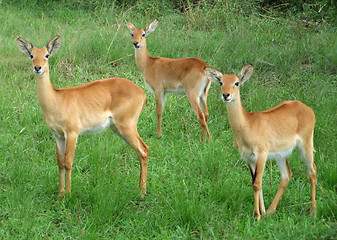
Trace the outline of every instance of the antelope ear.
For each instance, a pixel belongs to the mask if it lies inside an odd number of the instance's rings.
[[[206,77],[212,81],[220,84],[224,83],[222,81],[223,74],[215,69],[206,67],[204,70]]]
[[[31,56],[32,48],[33,48],[32,44],[27,41],[21,37],[18,37],[17,40],[17,45],[19,49],[22,53],[29,54],[27,55]]]
[[[126,24],[128,28],[131,32],[131,34],[134,30],[135,29],[137,28],[130,22],[126,19],[125,18]]]
[[[51,56],[58,51],[61,45],[61,37],[57,35],[55,36],[48,42],[47,41],[46,47],[50,56]]]
[[[145,32],[145,36],[147,36],[156,29],[158,22],[158,21],[156,18],[155,20],[146,26],[144,30]]]
[[[248,64],[246,65],[242,68],[238,74],[238,78],[239,78],[241,84],[242,84],[251,77],[254,68],[252,64]]]

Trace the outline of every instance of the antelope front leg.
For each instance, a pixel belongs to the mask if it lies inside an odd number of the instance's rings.
[[[64,198],[65,188],[65,170],[64,165],[65,147],[65,138],[61,136],[55,135],[56,145],[57,163],[58,163],[59,171],[59,197],[58,195],[59,200],[63,198]]]
[[[266,211],[265,210],[264,200],[263,197],[263,193],[262,188],[260,192],[259,206],[260,212],[262,215],[263,216],[264,216]]]
[[[64,160],[64,167],[66,171],[66,193],[71,194],[71,173],[73,162],[73,157],[74,159],[76,145],[77,137],[78,135],[74,133],[69,133],[71,134],[67,134],[66,141],[66,148]]]
[[[265,213],[265,207],[264,205],[263,192],[261,188],[259,200],[259,206],[260,212],[263,216]],[[248,162],[249,169],[252,177],[252,184],[254,184],[256,176],[256,169],[255,164],[252,164]]]
[[[254,202],[254,218],[255,216],[257,220],[261,220],[260,219],[263,213],[261,212],[260,211],[260,206],[264,205],[264,203],[259,201],[262,200],[263,202],[262,191],[262,181],[263,173],[265,166],[267,155],[264,153],[259,153],[259,155],[256,161],[255,176],[255,178],[253,178]]]
[[[64,197],[65,189],[65,176],[64,159],[64,154],[62,155],[60,151],[58,146],[56,146],[57,158],[58,165],[59,169],[59,197],[58,195],[59,200]]]
[[[156,105],[157,123],[157,136],[160,137],[162,136],[162,132],[161,128],[162,122],[162,114],[164,106],[164,96],[165,98],[163,91],[159,91],[161,92],[155,92],[156,101]]]

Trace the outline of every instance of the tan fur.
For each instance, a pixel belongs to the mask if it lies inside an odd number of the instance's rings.
[[[316,169],[313,156],[313,135],[315,120],[315,116],[312,109],[299,101],[286,101],[268,110],[260,112],[248,112],[241,106],[240,91],[240,85],[245,81],[249,79],[253,71],[253,65],[245,65],[238,75],[230,74],[223,75],[219,72],[210,68],[205,69],[206,75],[213,81],[220,82],[223,100],[227,103],[227,109],[230,125],[234,135],[234,143],[241,155],[247,162],[252,175],[255,201],[254,210],[254,215],[259,219],[265,212],[262,193],[262,177],[266,161],[269,157],[276,159],[281,173],[281,182],[277,193],[273,201],[268,210],[268,214],[273,214],[284,191],[291,177],[291,170],[288,162],[288,158],[294,147],[298,147],[303,158],[307,166],[311,187],[311,214],[316,212],[315,192],[316,174]]]
[[[205,75],[203,69],[208,66],[205,62],[198,58],[170,59],[171,58],[156,57],[150,56],[147,51],[146,44],[146,36],[153,31],[154,31],[157,25],[157,19],[143,29],[136,28],[133,24],[128,21],[126,23],[133,36],[133,43],[135,47],[135,55],[136,63],[143,76],[146,83],[154,93],[156,98],[157,126],[157,135],[162,136],[161,126],[161,122],[166,92],[186,93],[186,94],[202,128],[200,139],[201,142],[205,132],[207,135],[207,141],[209,141],[210,135],[207,125],[209,114],[207,108],[207,95],[211,82]]]
[[[71,172],[77,139],[80,134],[84,133],[97,132],[109,127],[120,136],[128,144],[133,148],[139,157],[141,169],[139,187],[144,195],[146,191],[147,165],[148,161],[149,148],[140,137],[137,130],[137,125],[138,119],[145,105],[145,94],[143,90],[131,81],[121,78],[112,78],[99,80],[74,87],[55,89],[50,82],[48,60],[45,56],[50,55],[58,50],[61,43],[59,36],[55,36],[47,45],[47,47],[39,48],[34,47],[24,39],[18,38],[18,47],[22,52],[32,56],[33,67],[36,74],[37,93],[38,99],[44,115],[44,120],[55,136],[57,157],[59,169],[59,178],[60,182],[59,187],[59,198],[64,197],[65,192],[64,187],[66,182],[66,192],[71,193]],[[40,66],[43,73],[36,72]],[[67,179],[65,180],[65,170]]]

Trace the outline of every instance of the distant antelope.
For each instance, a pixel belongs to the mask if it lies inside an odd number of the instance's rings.
[[[50,56],[57,52],[61,44],[61,40],[59,36],[55,36],[42,48],[37,48],[27,41],[20,37],[17,40],[17,44],[20,51],[28,55],[32,60],[33,66],[33,70],[36,76],[37,92],[38,100],[44,115],[44,120],[55,136],[57,158],[59,170],[59,198],[64,197],[65,191],[64,187],[66,182],[66,192],[70,194],[71,190],[71,174],[77,139],[80,134],[97,132],[109,127],[129,145],[134,149],[138,156],[140,161],[140,176],[139,187],[144,195],[146,191],[147,168],[149,148],[137,133],[137,125],[138,119],[145,105],[145,94],[143,90],[131,81],[121,78],[112,78],[100,80],[84,84],[80,86],[67,88],[55,89],[50,82],[48,60]]]
[[[126,24],[130,31],[133,39],[133,45],[135,49],[135,57],[137,66],[142,73],[146,84],[155,95],[156,101],[157,123],[157,135],[162,136],[161,126],[162,116],[165,100],[165,95],[169,92],[186,94],[193,109],[202,128],[200,139],[201,142],[205,133],[207,136],[207,141],[209,141],[210,135],[207,125],[209,114],[207,108],[207,96],[211,83],[203,71],[205,67],[209,67],[205,62],[198,58],[192,58],[174,59],[159,57],[153,57],[148,54],[146,46],[146,37],[156,29],[158,22],[156,19],[144,28],[145,29],[135,27],[132,23],[126,20]]]
[[[254,208],[254,214],[258,220],[265,214],[265,210],[262,191],[262,177],[267,158],[276,159],[280,171],[281,181],[277,193],[267,212],[272,215],[275,211],[280,199],[284,192],[292,175],[288,161],[288,157],[296,146],[298,148],[308,169],[308,173],[311,186],[311,202],[310,213],[316,213],[315,189],[316,177],[316,167],[314,163],[313,148],[313,136],[315,120],[315,116],[312,109],[299,101],[286,101],[277,106],[265,111],[259,112],[248,112],[241,106],[240,91],[240,85],[251,77],[253,70],[253,66],[249,64],[242,68],[238,75],[232,74],[227,74],[223,75],[219,72],[211,68],[206,68],[205,73],[211,80],[220,83],[222,94],[222,100],[227,103],[227,108],[229,123],[234,134],[234,144],[248,165],[250,169],[252,177],[255,203]]]

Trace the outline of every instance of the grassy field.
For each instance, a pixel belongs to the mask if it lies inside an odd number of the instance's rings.
[[[248,1],[220,1],[214,6],[205,5],[186,8],[183,13],[171,1],[137,2],[130,4],[117,2],[91,1],[14,1],[2,0],[0,4],[0,121],[0,239],[336,239],[337,233],[337,152],[337,31],[335,23],[322,21],[314,24],[303,23],[298,16],[260,13],[251,8]],[[182,96],[168,95],[163,118],[163,138],[156,138],[155,98],[145,87],[142,76],[135,63],[134,52],[129,31],[123,22],[126,18],[140,28],[156,18],[160,21],[157,29],[146,39],[150,55],[175,58],[198,57],[224,73],[237,73],[247,62],[256,66],[252,78],[241,89],[242,102],[247,111],[260,111],[274,106],[285,100],[299,100],[312,107],[316,115],[314,140],[316,165],[318,174],[317,191],[317,215],[309,216],[310,200],[310,186],[305,167],[296,150],[289,160],[293,176],[275,214],[258,222],[253,221],[253,194],[249,169],[233,145],[233,135],[229,127],[225,103],[221,101],[218,84],[212,84],[208,98],[210,117],[208,125],[212,138],[209,144],[200,144],[198,140],[201,129],[186,97]],[[42,112],[37,100],[35,81],[30,59],[16,48],[16,34],[41,47],[57,33],[63,40],[60,51],[49,60],[52,84],[57,88],[73,86],[98,79],[110,77],[123,77],[132,80],[145,90],[148,103],[139,120],[138,128],[140,135],[150,148],[148,179],[148,194],[142,200],[138,191],[139,165],[136,154],[117,136],[110,131],[95,135],[83,135],[78,140],[72,175],[72,194],[63,202],[58,202],[58,170],[53,135],[43,121]],[[279,172],[275,162],[268,161],[263,180],[265,205],[269,206],[278,188]]]

